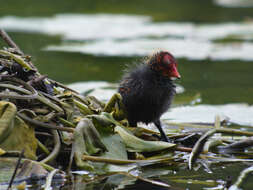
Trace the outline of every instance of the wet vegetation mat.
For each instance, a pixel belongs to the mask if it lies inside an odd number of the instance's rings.
[[[60,83],[49,78],[45,75],[40,74],[36,67],[31,63],[31,57],[24,54],[2,29],[0,33],[2,38],[9,46],[0,50],[0,169],[0,189],[76,189],[130,189],[133,184],[135,189],[144,185],[146,189],[182,189],[190,186],[195,188],[216,189],[239,189],[243,184],[245,177],[252,171],[253,153],[251,148],[253,144],[253,133],[250,127],[234,125],[225,120],[221,121],[218,115],[213,124],[171,123],[164,121],[164,128],[171,142],[160,142],[159,133],[151,127],[130,127],[126,118],[120,94],[114,94],[108,102],[102,102],[92,96],[84,96]],[[235,165],[241,169],[241,173],[232,172]],[[220,175],[224,170],[227,174],[226,178]],[[211,174],[209,176],[202,173]]]

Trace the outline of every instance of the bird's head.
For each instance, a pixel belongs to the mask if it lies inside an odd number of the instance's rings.
[[[152,56],[150,60],[147,62],[151,69],[157,72],[158,72],[165,77],[172,78],[170,79],[177,78],[181,78],[181,77],[177,69],[177,62],[173,56],[173,55],[168,52],[164,51],[160,51]]]

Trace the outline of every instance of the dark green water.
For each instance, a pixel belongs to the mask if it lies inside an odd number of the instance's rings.
[[[112,13],[149,15],[156,21],[169,21],[182,22],[188,21],[196,23],[213,23],[243,21],[253,16],[253,8],[225,8],[214,5],[211,0],[172,0],[168,1],[160,0],[155,1],[147,0],[130,0],[126,1],[112,0],[78,0],[74,1],[64,0],[56,0],[52,1],[48,0],[41,1],[17,0],[0,0],[0,17],[10,15],[30,17],[39,16],[51,16],[57,13]],[[32,56],[33,62],[38,68],[42,74],[46,74],[53,79],[65,83],[70,83],[80,81],[101,81],[118,82],[122,74],[126,64],[137,62],[141,60],[141,57],[103,56],[98,56],[76,53],[56,52],[42,51],[42,49],[48,45],[52,44],[56,45],[62,42],[61,36],[50,36],[39,34],[10,31],[9,33],[14,40],[24,52]],[[177,97],[183,99],[196,93],[200,93],[202,98],[202,103],[208,104],[245,103],[252,104],[253,100],[252,96],[253,92],[253,65],[252,61],[243,61],[239,60],[225,61],[218,61],[204,60],[196,61],[184,59],[178,59],[179,64],[179,68],[182,78],[178,83],[184,87],[186,91]],[[228,175],[229,169],[222,170],[219,168],[215,168],[218,175],[208,174],[204,171],[200,172],[201,177],[198,179],[220,179],[225,180]],[[194,185],[175,183],[171,183],[176,187],[182,187],[177,189],[200,189],[206,185]],[[239,165],[232,165],[237,169],[233,172],[234,180],[244,166]],[[170,184],[170,175],[161,178]],[[129,189],[137,188],[137,183],[136,186],[132,185]],[[97,189],[95,185],[88,189]],[[0,40],[0,46],[5,44]],[[182,176],[182,170],[178,172]],[[192,175],[190,172],[184,175]]]

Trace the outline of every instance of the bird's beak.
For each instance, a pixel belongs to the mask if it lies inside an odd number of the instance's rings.
[[[169,75],[172,77],[176,77],[174,78],[180,79],[181,77],[181,76],[178,71],[176,65],[173,65],[171,74]]]

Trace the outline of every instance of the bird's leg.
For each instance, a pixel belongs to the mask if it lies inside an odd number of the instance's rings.
[[[167,142],[169,142],[169,140],[165,133],[164,132],[161,125],[161,121],[159,119],[154,122],[155,125],[158,129],[161,135],[161,140]]]

